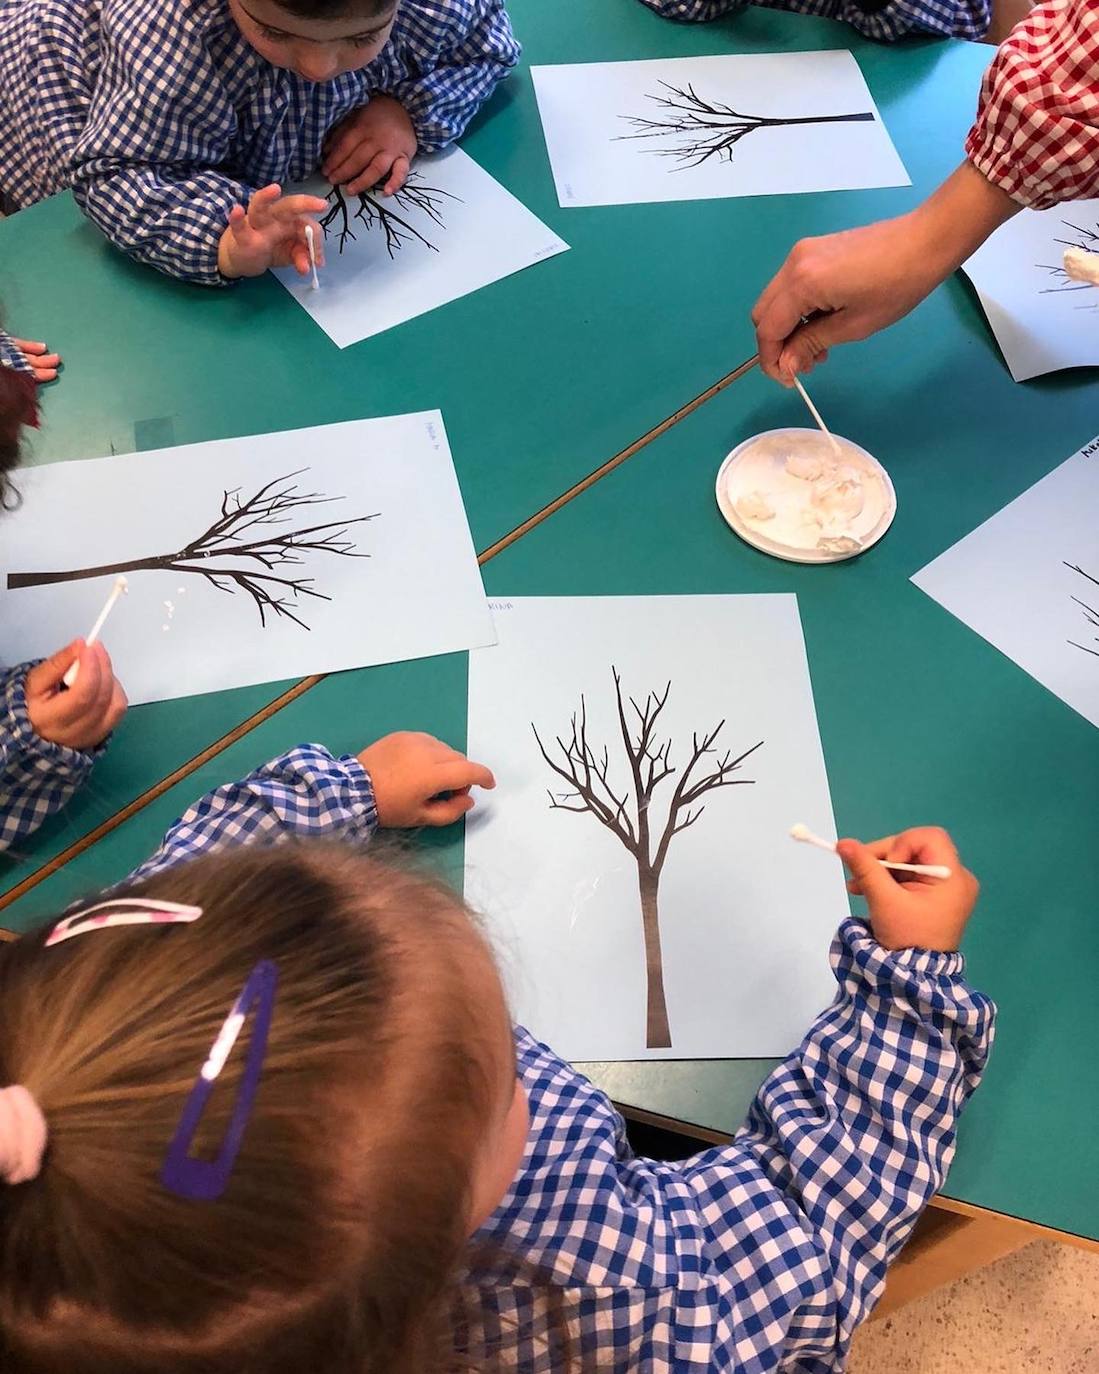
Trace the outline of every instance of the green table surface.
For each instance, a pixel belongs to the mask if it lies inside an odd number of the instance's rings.
[[[486,547],[673,412],[754,350],[747,310],[794,238],[900,211],[925,192],[955,163],[988,49],[957,43],[914,42],[896,50],[869,44],[841,24],[755,10],[712,25],[678,25],[660,19],[634,0],[514,0],[510,7],[525,48],[524,64],[477,120],[463,146],[572,245],[572,251],[344,351],[337,349],[275,281],[267,277],[221,293],[170,281],[121,257],[62,195],[0,224],[0,295],[13,326],[45,337],[65,354],[66,374],[46,397],[45,427],[32,448],[36,461],[80,458],[434,407],[443,411],[477,549]],[[558,208],[529,75],[528,63],[837,47],[853,49],[913,180],[913,188],[568,210]],[[11,889],[276,699],[289,683],[245,688],[131,711],[89,787],[18,852],[0,859],[0,893]]]
[[[965,1119],[948,1193],[968,1202],[1099,1239],[1098,1147],[1093,1130],[1099,1010],[1092,988],[1099,947],[1092,897],[1099,874],[1090,823],[1099,799],[1099,738],[1093,728],[908,583],[908,576],[1068,455],[1099,427],[1096,384],[1075,375],[1012,385],[965,286],[953,281],[908,321],[869,344],[839,352],[813,388],[827,417],[886,462],[899,493],[900,516],[885,541],[859,561],[811,570],[778,563],[741,545],[720,522],[712,479],[725,452],[748,433],[805,420],[792,398],[752,374],[487,565],[486,584],[493,595],[797,591],[839,828],[865,835],[928,819],[949,825],[985,888],[967,944],[972,977],[1001,1004],[999,1038],[987,1080]],[[532,62],[842,46],[854,48],[915,184],[913,189],[560,212],[556,207],[527,73],[522,71],[471,133],[467,148],[572,244],[575,251],[341,354],[269,280],[226,294],[200,293],[149,275],[111,254],[62,197],[0,227],[9,312],[66,349],[69,372],[52,394],[38,456],[46,461],[440,405],[445,415],[477,545],[482,548],[676,408],[752,350],[745,310],[793,238],[899,210],[923,193],[955,162],[987,51],[953,44],[874,49],[837,26],[758,11],[707,27],[676,27],[620,0],[564,0],[550,7],[514,0],[515,19]],[[350,750],[392,727],[429,729],[461,746],[465,733],[465,662],[462,655],[329,677],[60,870],[7,913],[16,929],[130,869],[192,797],[303,738]],[[87,799],[71,808],[30,863],[136,795],[275,694],[272,686],[133,711]],[[595,1077],[624,1102],[698,1126],[733,1131],[767,1065],[756,1060],[594,1066]],[[429,838],[436,859],[457,873],[462,837],[458,830]]]
[[[899,517],[882,543],[858,560],[816,569],[783,564],[742,545],[723,524],[713,498],[714,475],[725,453],[747,434],[804,420],[795,399],[754,372],[496,558],[485,571],[492,596],[796,591],[798,595],[837,822],[841,831],[870,837],[912,823],[944,823],[983,882],[982,900],[966,941],[972,979],[1001,1006],[997,1044],[985,1082],[964,1119],[948,1194],[974,1204],[1099,1240],[1099,1149],[1094,1132],[1099,1006],[1093,991],[1099,951],[1094,893],[1099,887],[1099,858],[1091,832],[1099,804],[1099,733],[909,582],[910,575],[1066,457],[1099,427],[1099,386],[1084,373],[1016,386],[1005,371],[967,289],[956,279],[931,298],[915,315],[872,342],[837,352],[812,388],[826,417],[885,461],[898,491]],[[330,677],[58,874],[13,909],[17,923],[25,923],[138,863],[177,813],[202,790],[235,775],[290,744],[315,737],[341,750],[398,725],[433,730],[461,746],[466,729],[463,657]],[[590,1071],[619,1101],[696,1126],[733,1132],[768,1065],[760,1060],[592,1065]],[[460,862],[460,835],[431,836],[452,872]]]

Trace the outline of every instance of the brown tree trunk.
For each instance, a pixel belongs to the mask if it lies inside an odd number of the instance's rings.
[[[34,587],[94,578],[140,570],[157,570],[171,566],[173,556],[142,558],[117,563],[56,572],[14,573],[8,575],[6,585],[9,590]]]
[[[672,1043],[665,997],[658,903],[659,874],[646,867],[639,867],[639,889],[641,902],[646,966],[647,992],[646,1042],[647,1048],[669,1048]]]

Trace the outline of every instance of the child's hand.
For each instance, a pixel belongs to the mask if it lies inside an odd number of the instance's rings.
[[[495,778],[489,769],[476,763],[428,734],[416,732],[399,732],[384,737],[357,755],[372,780],[380,825],[389,828],[406,828],[424,825],[441,826],[455,821],[472,809],[475,803],[470,793],[472,786],[495,788]]]
[[[837,849],[852,874],[847,890],[866,899],[874,937],[886,949],[917,948],[948,951],[957,949],[980,888],[976,878],[962,866],[956,849],[947,832],[934,827],[916,828],[864,845],[849,839],[840,841]],[[894,874],[880,865],[879,859],[910,863],[945,865],[953,871],[950,879],[930,879],[904,873]]]
[[[292,265],[302,277],[310,274],[310,261],[305,229],[307,224],[314,225],[314,243],[318,264],[323,265],[324,234],[313,216],[321,214],[326,210],[325,200],[307,195],[283,196],[279,185],[273,184],[254,192],[246,212],[240,204],[233,207],[228,225],[220,240],[218,254],[218,269],[227,278],[260,276],[271,267]]]
[[[61,357],[57,354],[48,352],[46,343],[14,338],[12,341],[23,354],[32,369],[37,384],[44,384],[57,378]]]
[[[333,127],[325,144],[321,173],[334,185],[344,186],[350,195],[368,191],[384,180],[383,193],[389,196],[403,187],[418,146],[412,121],[400,102],[388,95],[374,94],[367,105],[354,111]]]
[[[101,641],[88,647],[81,638],[28,671],[25,686],[28,715],[35,730],[42,739],[77,750],[87,750],[99,744],[112,732],[124,715],[128,704],[124,691],[114,676],[109,656]],[[79,671],[71,689],[63,688],[62,679],[74,661],[79,661]]]

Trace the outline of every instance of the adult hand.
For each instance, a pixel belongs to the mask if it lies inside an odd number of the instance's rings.
[[[794,374],[807,372],[824,359],[834,344],[862,339],[903,317],[954,271],[1001,225],[1022,207],[966,161],[921,206],[900,218],[797,243],[779,272],[763,292],[752,313],[761,365],[767,375],[790,386]]]
[[[399,101],[385,94],[374,94],[367,105],[354,111],[333,127],[324,146],[322,173],[334,185],[343,186],[351,195],[370,190],[384,180],[383,193],[388,196],[403,187],[418,146],[415,131],[411,119]]]
[[[847,890],[866,899],[874,936],[885,949],[914,948],[949,951],[957,949],[980,890],[976,878],[962,866],[956,849],[947,832],[936,827],[915,828],[864,845],[852,839],[841,840],[836,849],[852,874]],[[939,879],[888,870],[878,861],[884,859],[896,862],[949,866],[951,878]]]
[[[425,825],[442,826],[457,820],[473,808],[472,786],[493,789],[496,782],[491,771],[428,734],[416,732],[397,732],[379,740],[357,755],[372,780],[380,825],[389,828],[407,828]]]
[[[23,354],[32,369],[36,383],[42,384],[56,379],[61,361],[60,355],[48,352],[46,343],[14,338],[12,341]]]
[[[323,265],[324,234],[315,218],[326,210],[325,200],[307,195],[283,196],[279,185],[273,184],[254,192],[247,210],[236,204],[230,214],[229,224],[221,236],[218,253],[218,269],[227,278],[260,276],[271,267],[292,265],[303,277],[311,271],[305,228],[310,223],[314,228],[314,241],[318,264]]]
[[[125,693],[114,675],[109,656],[101,641],[89,646],[80,638],[27,672],[25,687],[28,715],[36,732],[42,739],[77,750],[87,750],[101,743],[112,732],[124,715],[128,705]],[[71,688],[65,688],[62,679],[75,660],[80,668]]]

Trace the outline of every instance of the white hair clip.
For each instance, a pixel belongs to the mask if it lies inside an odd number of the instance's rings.
[[[55,925],[44,943],[47,948],[91,931],[114,927],[144,925],[189,923],[196,921],[203,915],[203,908],[165,901],[140,898],[121,898],[111,901],[105,901],[84,909],[62,919]]]

